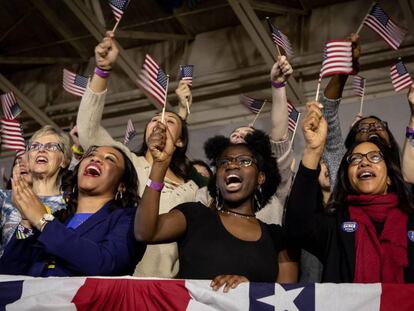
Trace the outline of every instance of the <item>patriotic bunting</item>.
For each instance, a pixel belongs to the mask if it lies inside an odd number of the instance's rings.
[[[285,51],[286,55],[289,59],[293,57],[293,51],[292,46],[287,36],[285,35],[272,24],[268,18],[267,21],[270,31],[272,35],[272,39],[275,44],[276,45],[280,47]]]
[[[374,31],[384,39],[393,49],[397,50],[401,44],[407,32],[408,31],[400,27],[395,23],[391,19],[388,14],[384,11],[378,3],[375,3],[370,11],[364,21],[364,25],[366,25]]]
[[[324,50],[322,67],[320,74],[320,78],[337,74],[351,74],[355,71],[353,70],[352,55],[352,42],[349,40],[331,40],[326,43]]]
[[[138,84],[147,94],[155,100],[156,104],[162,108],[165,106],[167,94],[168,82],[169,78],[150,55],[146,54],[142,71],[139,75]]]
[[[396,92],[397,92],[406,88],[410,87],[413,83],[413,82],[410,75],[407,70],[404,64],[401,60],[399,60],[390,68],[391,80],[393,85]]]
[[[124,140],[124,145],[127,145],[137,133],[135,128],[131,119],[128,120],[128,121],[126,130]]]
[[[76,74],[64,68],[63,73],[63,88],[68,92],[74,95],[82,97],[86,89],[88,82],[88,78],[84,76]]]
[[[18,104],[13,92],[9,92],[0,96],[1,106],[2,104],[3,114],[5,119],[15,119],[22,111]]]
[[[1,126],[1,144],[3,149],[11,150],[16,151],[25,151],[25,139],[24,141],[21,125],[17,120],[2,119],[0,120]]]
[[[129,0],[110,0],[109,2],[109,6],[110,6],[114,15],[116,22],[118,23],[125,11],[129,3]]]
[[[194,66],[192,65],[182,65],[184,66],[180,66],[180,74],[181,80],[184,80],[189,82],[189,86],[192,86],[193,76],[193,72]]]

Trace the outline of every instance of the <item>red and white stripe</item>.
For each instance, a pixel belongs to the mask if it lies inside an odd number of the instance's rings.
[[[352,42],[349,40],[331,40],[326,43],[325,50],[326,57],[323,61],[321,70],[320,74],[320,78],[337,74],[353,74],[352,53]]]
[[[1,119],[1,144],[3,149],[14,150],[14,151],[25,150],[25,139],[24,141],[21,125],[17,120]]]
[[[413,83],[413,82],[409,73],[407,72],[400,76],[397,70],[396,65],[392,65],[390,69],[391,80],[394,88],[396,92],[398,92],[406,88],[409,88]]]
[[[74,95],[82,97],[85,92],[86,88],[75,84],[75,81],[77,74],[74,73],[66,69],[63,69],[63,88],[68,92]]]
[[[16,99],[13,92],[9,92],[0,96],[0,99],[3,111],[4,117],[7,119],[14,119],[15,117],[12,112],[11,107],[17,103]]]

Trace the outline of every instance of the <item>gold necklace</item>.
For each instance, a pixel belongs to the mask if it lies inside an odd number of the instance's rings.
[[[246,214],[233,211],[231,211],[226,209],[222,209],[218,211],[222,212],[220,213],[231,215],[237,216],[246,219],[255,218],[257,217],[253,214]]]

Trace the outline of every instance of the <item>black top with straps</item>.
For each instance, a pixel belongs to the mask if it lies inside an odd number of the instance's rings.
[[[277,260],[279,251],[283,248],[282,239],[282,228],[278,225],[268,225],[259,221],[262,233],[260,238],[256,241],[246,241],[238,239],[225,228],[217,212],[198,202],[183,203],[175,208],[185,214],[187,225],[187,232],[178,243],[180,265],[179,278],[198,279],[212,279],[217,276],[226,274],[235,275],[243,275],[251,281],[260,282],[275,282],[278,272]]]

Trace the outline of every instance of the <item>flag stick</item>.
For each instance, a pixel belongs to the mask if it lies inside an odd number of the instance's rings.
[[[363,105],[364,98],[364,94],[362,94],[361,99],[360,105],[360,109],[359,114],[362,115]]]
[[[116,24],[114,26],[114,27],[112,31],[114,34],[120,22],[121,18],[116,22]]]
[[[357,30],[356,32],[357,36],[362,29],[364,25],[364,23],[368,15],[373,7],[376,3],[376,1],[373,1],[371,5],[363,20],[362,21]]]
[[[267,101],[266,99],[265,99],[263,104],[258,112],[255,117],[253,121],[254,122],[252,122],[250,127],[254,127],[254,125],[258,117],[261,112]]]
[[[273,33],[272,30],[270,19],[269,17],[266,17],[266,21],[267,21],[270,32]],[[281,56],[282,55],[279,48],[278,44],[274,44],[276,45],[277,53],[278,51],[278,56]]]
[[[188,116],[190,114],[189,101],[187,97],[186,98],[186,104]]]
[[[167,99],[168,90],[169,80],[169,75],[165,75],[167,76],[167,80],[165,94],[165,99],[164,104],[162,110],[161,122],[164,123],[165,114]]]
[[[295,136],[299,122],[299,121],[301,114],[299,111],[298,119],[297,119],[295,128],[292,134],[292,137],[290,142],[290,146],[292,146]]]
[[[321,78],[319,78],[318,83],[317,89],[315,97],[315,101],[318,101],[320,89],[321,82]]]

